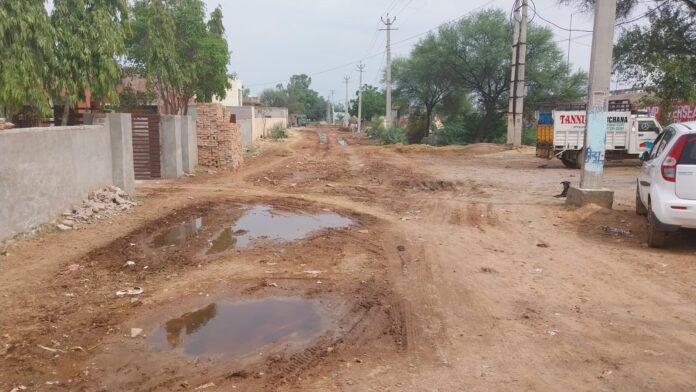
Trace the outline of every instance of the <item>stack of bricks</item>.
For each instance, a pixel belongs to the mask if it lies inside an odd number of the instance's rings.
[[[198,159],[200,165],[210,167],[235,170],[241,165],[243,158],[243,150],[241,129],[238,124],[230,123],[230,112],[219,103],[196,104],[196,121],[198,145]]]

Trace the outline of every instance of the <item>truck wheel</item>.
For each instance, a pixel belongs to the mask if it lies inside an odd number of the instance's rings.
[[[636,214],[640,216],[645,216],[649,213],[647,209],[643,203],[640,197],[639,189],[639,185],[637,185],[636,190],[636,197],[635,206]]]
[[[576,168],[582,170],[584,166],[584,159],[585,161],[584,154],[584,148],[583,148],[578,151],[578,152],[575,160]]]
[[[569,168],[575,169],[577,164],[576,165],[576,160],[572,159],[570,159],[565,153],[561,155],[560,159],[564,165],[565,166]]]
[[[657,228],[655,223],[656,219],[654,212],[653,212],[650,203],[648,207],[647,230],[647,242],[649,247],[654,248],[661,248],[665,246],[667,232],[664,231]]]

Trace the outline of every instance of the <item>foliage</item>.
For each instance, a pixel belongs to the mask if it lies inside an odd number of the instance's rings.
[[[672,114],[670,108],[680,101],[688,101],[696,99],[696,42],[696,12],[680,5],[666,5],[649,15],[650,24],[643,26],[635,26],[623,30],[614,51],[615,68],[622,76],[623,82],[629,82],[654,93],[663,108],[662,114],[668,116]],[[663,118],[662,122],[671,122],[671,118]]]
[[[115,87],[121,76],[121,70],[116,58],[126,53],[125,41],[128,30],[128,3],[124,0],[105,1],[95,0],[55,0],[51,20],[55,35],[56,64],[53,70],[54,78],[54,97],[62,99],[66,108],[74,105],[77,101],[86,99],[86,92],[90,92],[94,100],[107,98],[117,102]],[[63,125],[67,124],[68,116],[63,115]]]
[[[275,140],[287,138],[288,136],[286,129],[282,124],[276,124],[274,125],[273,125],[270,131],[270,138]]]
[[[413,106],[425,108],[425,113],[418,125],[420,129],[409,129],[410,140],[419,140],[428,133],[435,107],[458,89],[450,79],[446,77],[447,73],[448,54],[440,43],[438,37],[434,34],[429,34],[426,38],[420,41],[414,48],[408,58],[396,59],[393,64],[392,71],[397,95],[405,96]]]
[[[287,107],[290,114],[305,115],[312,120],[316,121],[324,118],[326,113],[327,103],[316,91],[310,88],[311,84],[311,78],[304,74],[291,76],[289,83],[286,88],[281,84],[276,85],[274,89],[265,89],[260,96],[260,100],[263,105],[273,107]]]
[[[384,117],[375,117],[366,131],[367,136],[377,140],[382,144],[407,144],[406,130],[394,127],[389,128],[385,128],[384,123]]]
[[[440,29],[438,39],[448,57],[445,61],[452,81],[465,91],[469,91],[484,114],[481,122],[473,137],[474,142],[493,139],[499,140],[495,133],[502,113],[507,110],[510,76],[510,45],[512,34],[512,27],[508,21],[506,13],[501,10],[485,10],[463,19],[455,24],[446,26]],[[556,101],[574,100],[583,95],[581,82],[584,78],[583,74],[571,75],[563,59],[561,50],[554,41],[550,30],[531,24],[528,30],[527,79],[529,96],[527,107],[534,107],[539,100],[552,99]]]
[[[137,91],[132,88],[131,84],[127,84],[119,94],[118,107],[124,109],[131,109],[142,108],[151,104],[155,100],[158,95],[148,88],[147,91]]]
[[[46,114],[50,113],[49,98],[51,70],[54,64],[53,33],[43,1],[11,0],[3,0],[0,4],[0,108],[4,108],[10,112],[15,112],[19,110],[26,104],[34,105],[41,113]]]
[[[384,92],[373,86],[369,85],[364,85],[362,95],[362,119],[372,119],[373,117],[382,115],[386,113],[386,96]],[[356,91],[356,98],[349,103],[351,103],[350,114],[354,116],[358,116],[359,91]]]
[[[202,0],[136,0],[134,4],[133,35],[129,43],[129,57],[132,62],[143,67],[147,78],[161,96],[167,112],[173,114],[186,113],[189,100],[195,96],[205,103],[215,97],[224,98],[226,89],[230,87],[227,72],[230,56],[222,22],[222,12],[218,6],[206,24],[205,18],[205,6]]]
[[[429,115],[420,113],[414,113],[409,118],[408,125],[406,131],[407,140],[409,144],[420,144],[422,141],[428,134],[430,123],[431,123]]]
[[[455,120],[444,124],[442,128],[437,131],[437,145],[460,145],[467,144],[471,134],[471,130],[467,128],[467,123],[459,120]]]

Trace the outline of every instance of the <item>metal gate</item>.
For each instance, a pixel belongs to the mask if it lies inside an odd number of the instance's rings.
[[[156,114],[132,114],[132,130],[133,156],[135,179],[141,180],[156,179],[161,178],[160,135],[160,116]]]

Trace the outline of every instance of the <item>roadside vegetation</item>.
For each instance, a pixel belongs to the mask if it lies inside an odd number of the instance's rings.
[[[54,0],[50,14],[43,2],[20,0],[2,0],[0,7],[0,47],[0,108],[6,117],[21,112],[32,112],[38,118],[50,116],[51,100],[61,106],[65,115],[78,101],[85,101],[89,92],[91,100],[108,103],[112,107],[120,107],[117,87],[123,76],[139,76],[145,78],[150,89],[163,103],[169,114],[185,114],[189,100],[195,96],[199,102],[210,102],[214,97],[223,98],[229,85],[227,70],[230,54],[222,22],[223,15],[220,6],[213,10],[208,18],[205,3],[201,0],[136,0],[132,2],[125,0]],[[135,94],[131,89],[121,96],[126,100],[122,107],[131,107],[146,98]],[[62,115],[63,122],[67,122],[68,116]]]
[[[276,124],[271,127],[269,137],[274,140],[284,139],[288,137],[287,129],[281,124]]]

